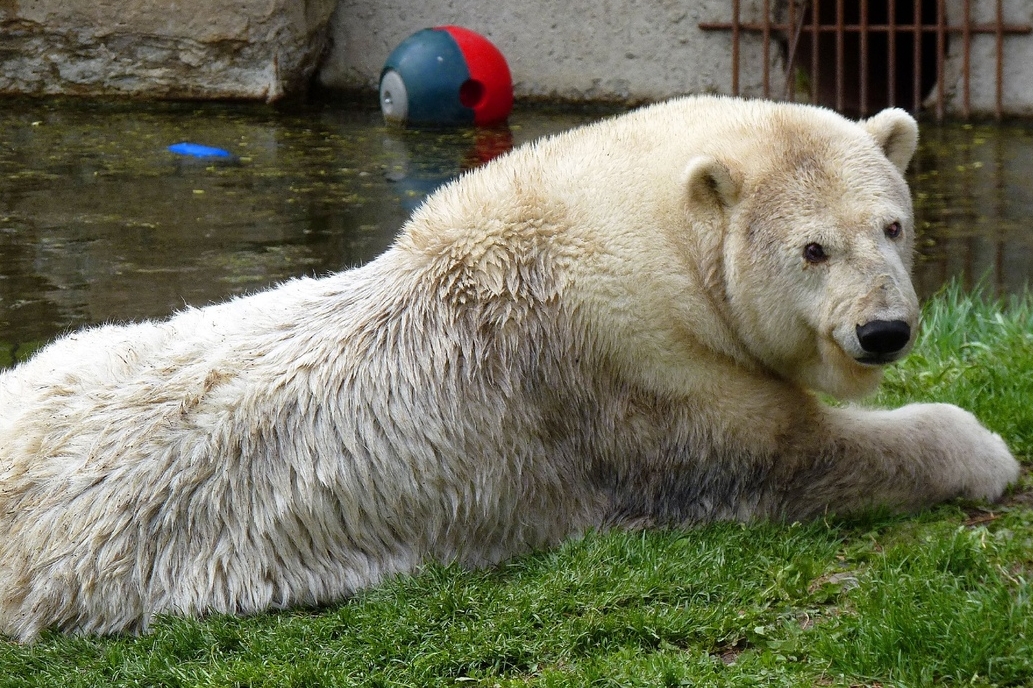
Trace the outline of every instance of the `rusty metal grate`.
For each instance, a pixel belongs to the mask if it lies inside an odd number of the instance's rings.
[[[977,34],[991,34],[995,37],[996,73],[995,113],[999,120],[1003,114],[1004,39],[1007,34],[1029,34],[1033,26],[1004,23],[1003,0],[996,0],[995,20],[990,23],[975,23],[972,19],[972,0],[964,0],[961,25],[948,24],[944,0],[825,0],[791,0],[779,4],[780,21],[773,18],[771,0],[762,0],[761,22],[742,20],[741,0],[731,0],[732,21],[699,23],[702,30],[730,30],[732,43],[732,93],[740,95],[741,37],[745,31],[762,34],[762,88],[765,99],[772,97],[770,66],[773,47],[783,51],[785,66],[783,99],[796,100],[798,68],[805,70],[811,102],[865,115],[880,107],[905,106],[918,113],[927,94],[934,93],[936,119],[943,120],[945,107],[945,62],[948,38],[961,36],[961,113],[966,118],[971,115],[972,37]],[[834,61],[824,57],[834,51]]]

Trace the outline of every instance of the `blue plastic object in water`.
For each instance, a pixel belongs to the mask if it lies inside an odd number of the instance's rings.
[[[199,158],[234,158],[233,154],[223,149],[187,142],[181,142],[169,146],[168,150],[175,154]]]

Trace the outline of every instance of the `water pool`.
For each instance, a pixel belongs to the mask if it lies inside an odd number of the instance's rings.
[[[240,104],[179,104],[107,101],[8,99],[0,101],[0,362],[5,364],[65,331],[85,324],[165,316],[186,304],[203,305],[303,274],[320,274],[360,264],[385,250],[414,207],[440,183],[518,144],[611,114],[600,108],[517,108],[506,127],[486,130],[416,131],[384,126],[376,104],[317,103],[280,108]],[[921,234],[915,286],[926,297],[952,278],[970,287],[982,279],[996,293],[1020,292],[1033,281],[1033,133],[1032,124],[971,125],[953,124],[922,126],[922,144],[911,173]],[[233,164],[215,164],[174,156],[166,147],[182,140],[222,147],[239,156]]]

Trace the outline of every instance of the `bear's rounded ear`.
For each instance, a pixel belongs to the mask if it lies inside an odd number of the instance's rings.
[[[695,205],[730,207],[738,201],[739,193],[739,184],[735,182],[728,168],[721,162],[710,156],[699,156],[691,159],[685,170],[683,178],[688,198]]]
[[[918,125],[914,118],[905,111],[898,108],[890,108],[882,111],[870,118],[860,123],[875,140],[889,160],[903,173],[907,168],[916,150],[918,138]]]

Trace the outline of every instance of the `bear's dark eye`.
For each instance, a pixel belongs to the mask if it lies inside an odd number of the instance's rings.
[[[803,254],[806,261],[813,264],[824,262],[828,257],[823,247],[817,243],[811,243],[805,246]]]
[[[901,236],[902,232],[902,225],[898,222],[893,222],[885,228],[885,233],[888,238],[892,239],[896,239]]]

